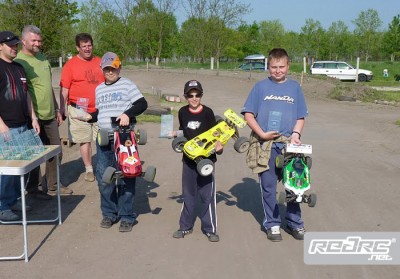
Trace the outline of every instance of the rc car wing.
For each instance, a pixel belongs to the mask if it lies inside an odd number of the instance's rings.
[[[240,128],[244,128],[245,127],[247,123],[242,117],[237,114],[231,109],[227,109],[224,113],[224,116],[231,121],[238,127]]]

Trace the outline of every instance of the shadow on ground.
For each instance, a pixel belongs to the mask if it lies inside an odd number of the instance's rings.
[[[134,212],[138,215],[151,213],[156,215],[160,213],[162,209],[162,208],[157,207],[153,209],[151,208],[149,200],[151,198],[156,198],[157,196],[157,192],[152,191],[160,186],[159,185],[153,182],[148,182],[141,178],[137,178],[136,181],[136,189],[134,205]]]
[[[58,211],[57,202],[57,196],[53,196],[51,200],[47,201],[39,200],[33,198],[28,200],[29,205],[31,205],[32,209],[30,212],[27,212],[27,220],[35,220],[52,219],[57,218]],[[82,201],[86,197],[83,195],[69,195],[67,196],[61,196],[61,211],[62,221],[64,222],[68,217]]]
[[[60,167],[60,176],[61,184],[65,186],[68,186],[78,181],[81,174],[85,172],[85,168],[83,162],[81,158],[77,158],[79,159],[69,161],[69,162],[62,163]],[[93,156],[92,159],[92,164],[95,165],[93,161]],[[68,175],[64,174],[68,173]]]
[[[246,212],[250,212],[258,223],[262,226],[263,216],[263,210],[260,193],[260,188],[259,184],[256,180],[249,178],[243,178],[242,182],[237,184],[232,187],[229,191],[236,199],[237,203],[236,206]]]
[[[237,199],[236,206],[244,211],[249,212],[253,215],[254,219],[259,223],[261,229],[264,230],[263,225],[263,220],[264,216],[262,203],[261,200],[261,195],[259,183],[255,180],[250,178],[243,178],[243,182],[236,184],[228,191]],[[286,215],[286,206],[282,204],[279,204],[279,210],[282,221],[281,227],[286,227],[286,221],[284,216]]]

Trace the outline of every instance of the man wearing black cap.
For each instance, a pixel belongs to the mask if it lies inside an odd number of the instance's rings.
[[[9,31],[4,31],[0,33],[0,135],[4,136],[8,133],[13,132],[21,133],[28,129],[28,122],[32,120],[32,127],[39,133],[40,129],[36,115],[33,109],[32,101],[28,92],[25,73],[23,67],[19,64],[13,61],[17,55],[18,45],[20,42],[19,38]],[[17,176],[2,175],[0,178],[0,221],[10,221],[17,220],[21,218],[12,211],[21,211],[21,203],[18,199],[21,194],[19,191],[19,180]]]

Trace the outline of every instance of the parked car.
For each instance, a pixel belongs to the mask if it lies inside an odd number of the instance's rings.
[[[252,62],[247,62],[239,66],[240,69],[245,70],[258,70],[265,71],[265,64],[266,63],[262,62],[250,61]]]
[[[356,80],[356,68],[345,62],[341,61],[317,61],[312,64],[310,70],[311,74],[323,74],[335,78],[342,80]],[[373,77],[373,72],[368,70],[358,69],[358,81],[363,82],[371,80]]]

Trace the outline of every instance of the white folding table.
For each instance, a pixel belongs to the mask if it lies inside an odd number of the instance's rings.
[[[62,223],[61,214],[60,182],[59,165],[59,156],[57,156],[62,150],[60,145],[47,145],[42,153],[39,154],[31,160],[0,160],[0,175],[16,175],[20,176],[21,197],[22,205],[22,221],[0,221],[3,224],[23,224],[23,234],[24,248],[23,253],[19,256],[14,256],[0,257],[0,260],[12,260],[25,259],[25,263],[29,261],[28,253],[27,224],[32,223],[52,223],[58,221],[60,225]],[[25,174],[26,174],[35,168],[53,157],[56,157],[57,173],[57,201],[58,213],[56,219],[44,220],[36,220],[28,221],[27,218],[26,213],[25,186]]]

